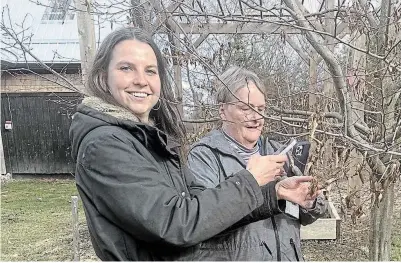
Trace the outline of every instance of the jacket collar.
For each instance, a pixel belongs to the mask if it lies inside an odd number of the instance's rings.
[[[136,116],[128,110],[120,106],[118,106],[108,103],[101,99],[96,97],[85,97],[82,102],[83,105],[87,106],[96,110],[100,112],[111,116],[120,120],[127,120],[141,123],[141,122],[137,116]],[[154,123],[151,119],[150,122],[145,124],[152,126],[154,126]]]
[[[191,148],[202,145],[217,151],[225,155],[230,155],[235,157],[241,162],[243,162],[243,158],[239,156],[239,155],[228,142],[221,130],[213,130],[205,135],[202,139],[197,142],[193,144]],[[282,145],[274,141],[269,139],[268,137],[260,136],[258,143],[260,147],[261,155],[274,154]]]
[[[192,145],[191,149],[198,146],[205,146],[213,150],[222,153],[220,154],[231,156],[237,159],[240,163],[245,164],[244,160],[243,159],[236,151],[227,140],[224,135],[222,131],[220,129],[218,130],[213,130],[208,133],[201,139],[199,141]]]
[[[93,97],[89,96],[84,98],[78,108],[78,111],[96,118],[101,119],[107,123],[119,126],[140,137],[144,144],[148,147],[153,144],[155,148],[164,148],[171,154],[175,155],[177,152],[177,147],[181,147],[178,142],[156,127],[153,120],[150,120],[150,123],[141,123],[138,117],[137,117],[128,110],[122,107],[108,103],[97,97]]]

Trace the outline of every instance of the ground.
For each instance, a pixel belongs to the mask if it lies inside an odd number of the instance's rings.
[[[351,211],[347,211],[344,207],[341,210],[341,200],[344,196],[346,185],[344,181],[336,185],[336,190],[332,194],[332,199],[341,218],[341,235],[338,240],[326,241],[302,241],[303,252],[306,260],[311,261],[369,261],[369,255],[368,244],[369,240],[369,208],[366,204],[363,209],[364,215],[356,220],[356,222],[352,222],[351,217]],[[393,224],[392,231],[393,235],[392,248],[392,260],[397,261],[401,261],[401,192],[400,181],[395,185],[395,196]],[[369,192],[368,185],[364,185],[362,198],[366,203],[369,199]]]
[[[73,260],[71,216],[71,196],[78,194],[73,180],[56,180],[36,179],[34,180],[14,180],[1,187],[1,261],[69,261]],[[349,215],[342,216],[341,231],[341,239],[332,241],[302,241],[305,259],[311,261],[368,261],[368,216],[358,219],[356,225],[352,223]],[[392,260],[401,261],[401,199],[401,191],[399,185],[397,185],[393,230]],[[81,261],[94,261],[98,260],[91,245],[88,231],[86,227],[82,204],[79,208],[80,226],[80,255]],[[332,197],[341,216],[340,199]]]
[[[72,246],[71,209],[71,196],[78,194],[73,180],[42,180],[15,180],[1,186],[1,261],[71,261],[73,258]],[[87,260],[93,260],[97,258],[92,250],[88,254],[85,249],[90,244],[87,240],[86,235],[81,246],[84,253],[82,259]],[[85,234],[84,227],[85,221],[81,205],[80,210],[80,216],[81,232]]]

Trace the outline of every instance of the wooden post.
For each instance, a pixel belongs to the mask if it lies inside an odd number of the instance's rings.
[[[5,160],[4,156],[4,152],[2,140],[2,135],[0,130],[0,163],[1,161],[0,166],[0,173],[1,175],[6,174]],[[4,125],[4,123],[0,124],[3,125]]]
[[[91,11],[91,0],[75,0],[75,4],[77,9],[77,25],[79,37],[80,49],[80,55],[82,75],[82,80],[85,87],[86,87],[86,82],[87,74],[96,50],[94,25],[92,17],[90,13]]]
[[[73,244],[73,261],[80,261],[79,248],[79,230],[78,211],[78,196],[72,196],[71,198],[72,218],[72,224]]]

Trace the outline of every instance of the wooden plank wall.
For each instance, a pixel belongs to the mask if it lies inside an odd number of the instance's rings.
[[[68,132],[72,115],[75,111],[76,106],[81,100],[81,95],[76,93],[49,93],[2,93],[1,96],[1,121],[2,128],[1,130],[6,168],[7,172],[14,174],[65,174],[74,172],[74,164],[70,154],[70,144],[68,136]],[[5,121],[12,121],[13,126],[13,130],[5,130]]]

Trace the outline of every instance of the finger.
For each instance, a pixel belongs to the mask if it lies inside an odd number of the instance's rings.
[[[273,153],[276,155],[277,155],[281,153],[286,147],[284,144],[283,146],[282,146]]]
[[[266,159],[274,162],[280,163],[283,163],[287,161],[288,159],[286,155],[266,155],[268,156],[262,156]]]
[[[322,190],[317,190],[313,196],[312,195],[313,199],[315,199],[320,195],[322,195]]]
[[[297,176],[292,178],[294,178],[294,180],[295,180],[299,183],[309,182],[314,178],[311,176]]]
[[[275,163],[271,165],[276,169],[280,169],[280,170],[285,168],[283,168],[284,164],[285,163]]]
[[[315,192],[311,195],[310,196],[310,192],[308,192],[306,200],[307,199],[314,200],[323,192],[320,190],[318,190]]]
[[[257,155],[253,155],[249,158],[248,163],[253,161],[254,160],[258,159],[259,158],[261,157]]]
[[[310,200],[306,202],[306,204],[305,208],[309,209],[313,207],[314,201],[315,200]]]
[[[312,207],[314,202],[314,201],[307,199],[305,200],[301,202],[300,201],[300,206],[302,206],[304,208],[308,209]]]

